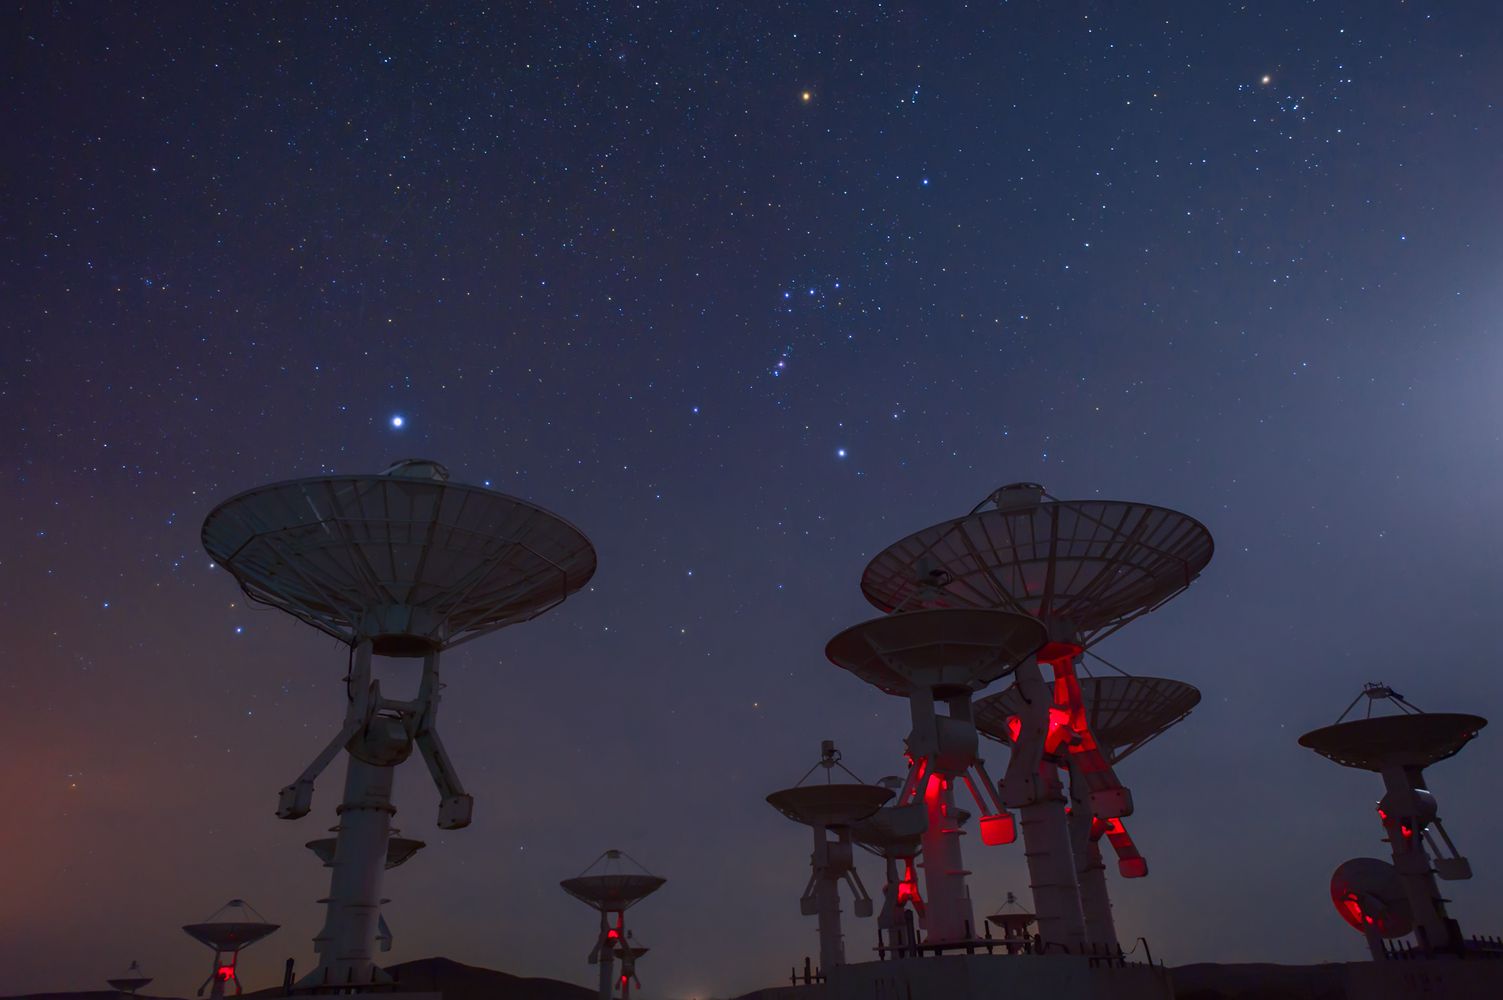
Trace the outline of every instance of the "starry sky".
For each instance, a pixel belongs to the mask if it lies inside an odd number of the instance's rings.
[[[797,780],[830,737],[866,780],[899,771],[908,709],[825,662],[825,640],[873,613],[857,583],[878,550],[1016,480],[1042,481],[1055,496],[1151,501],[1198,516],[1217,537],[1216,558],[1186,594],[1098,647],[1124,670],[1190,680],[1206,699],[1188,721],[1123,765],[1150,878],[1112,885],[1120,931],[1168,961],[1360,959],[1366,950],[1329,905],[1328,873],[1347,857],[1380,854],[1376,776],[1345,771],[1295,745],[1301,731],[1331,722],[1366,680],[1386,680],[1423,709],[1499,712],[1495,616],[1503,598],[1503,349],[1502,24],[1491,1],[943,3],[83,4],[14,4],[5,14],[0,373],[0,611],[8,643],[0,688],[8,747],[0,762],[0,991],[92,988],[139,957],[163,993],[185,995],[207,975],[209,955],[177,930],[240,895],[284,928],[241,960],[248,988],[278,983],[285,956],[308,968],[327,874],[301,845],[332,824],[340,773],[326,774],[308,819],[278,821],[275,798],[338,727],[344,650],[285,614],[249,606],[197,541],[205,513],[239,490],[294,476],[371,472],[411,455],[557,511],[591,535],[601,563],[592,585],[545,618],[466,645],[447,658],[443,735],[477,806],[470,829],[438,831],[435,791],[416,762],[398,774],[396,825],[430,847],[386,881],[396,961],[433,955],[591,984],[592,914],[557,888],[606,848],[623,848],[669,883],[632,913],[648,997],[726,996],[776,981],[816,948],[814,920],[798,916],[809,838],[762,797]],[[1489,851],[1503,808],[1490,788],[1503,742],[1492,729],[1430,775],[1449,829],[1478,876],[1449,887],[1465,931],[1503,932],[1503,859]],[[1021,847],[985,849],[967,844],[978,913],[1027,886]],[[875,923],[850,920],[847,951],[865,955]]]

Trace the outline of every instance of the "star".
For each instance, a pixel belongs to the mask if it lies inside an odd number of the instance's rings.
[[[405,424],[405,418],[399,414],[397,415],[393,415],[390,419],[390,424],[393,429],[402,429]]]
[[[801,92],[801,101],[804,103],[809,103],[812,99],[812,92],[806,90]]]

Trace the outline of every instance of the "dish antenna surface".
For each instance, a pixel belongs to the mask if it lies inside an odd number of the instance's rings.
[[[624,956],[629,961],[630,969],[624,961],[620,980],[614,977],[613,964],[628,941],[628,932],[625,926],[625,912],[666,884],[666,879],[652,874],[623,851],[613,849],[603,852],[581,875],[559,882],[565,892],[600,912],[599,935],[586,961],[599,967],[598,989],[600,1000],[611,1000],[614,987],[620,984],[623,998],[629,995],[630,984],[635,980],[635,959],[647,950]],[[627,870],[624,862],[629,862],[636,870]]]
[[[568,522],[529,502],[479,487],[452,483],[444,466],[428,460],[406,460],[378,475],[318,477],[274,484],[245,492],[219,505],[208,516],[201,532],[206,551],[236,578],[249,599],[284,611],[351,646],[344,727],[295,782],[282,790],[278,816],[293,820],[309,813],[315,778],[345,749],[348,761],[324,928],[315,939],[320,963],[295,989],[384,985],[391,979],[371,957],[379,928],[380,884],[389,853],[393,769],[418,749],[440,791],[439,827],[453,830],[470,824],[472,805],[437,734],[441,652],[497,629],[542,615],[587,584],[596,569],[595,551],[586,537]],[[417,696],[409,700],[388,699],[371,676],[372,655],[422,660]]]
[[[146,975],[140,966],[138,961],[132,961],[128,969],[120,976],[106,980],[109,986],[118,991],[128,994],[133,994],[153,981],[152,977]]]
[[[1045,628],[1031,616],[999,610],[962,608],[910,611],[870,620],[839,633],[826,646],[827,659],[885,692],[909,700],[912,727],[906,743],[910,769],[896,804],[922,803],[926,816],[922,845],[926,901],[925,939],[936,944],[974,939],[975,926],[959,842],[967,814],[955,806],[955,784],[964,783],[983,814],[980,823],[983,841],[994,845],[1014,840],[1013,819],[1001,802],[978,754],[978,740],[971,714],[972,693],[1011,673],[1045,642]],[[937,713],[936,703],[945,704],[949,714]]]
[[[1425,952],[1460,952],[1465,947],[1457,921],[1449,917],[1435,879],[1462,880],[1471,878],[1470,862],[1458,854],[1439,817],[1435,798],[1427,787],[1423,768],[1456,755],[1487,724],[1483,717],[1467,714],[1422,712],[1385,684],[1367,684],[1334,724],[1308,732],[1299,738],[1300,744],[1346,767],[1379,772],[1387,792],[1377,807],[1392,853],[1393,867],[1406,896],[1417,942]],[[1342,721],[1366,697],[1366,717]],[[1374,708],[1394,708],[1398,714],[1373,716]]]
[[[854,912],[859,917],[871,916],[874,906],[854,866],[852,826],[877,812],[894,794],[890,788],[863,783],[840,762],[840,755],[832,740],[822,741],[820,758],[796,785],[767,795],[766,801],[786,817],[813,829],[812,873],[800,899],[801,914],[818,916],[821,970],[825,975],[845,961],[840,912],[839,884],[844,881],[855,895]],[[817,767],[825,769],[825,783],[803,784]],[[838,767],[853,780],[847,783],[833,782],[833,769]]]
[[[1043,765],[1068,771],[1071,806],[1068,821],[1087,944],[1099,949],[1116,950],[1118,942],[1106,880],[1100,841],[1105,838],[1117,854],[1119,874],[1128,879],[1147,875],[1147,865],[1120,817],[1096,816],[1091,804],[1092,775],[1084,772],[1079,755],[1059,752],[1045,754]],[[1106,760],[1114,765],[1184,719],[1200,701],[1200,691],[1191,685],[1173,679],[1127,675],[1080,677],[1078,681],[1087,724]],[[1021,719],[1029,706],[1017,684],[977,702],[975,709],[976,726],[982,734],[1012,746],[1021,731]],[[1050,724],[1064,725],[1068,721],[1056,710]]]
[[[202,996],[206,986],[211,986],[210,997],[214,1000],[224,997],[226,985],[233,982],[236,996],[243,992],[236,970],[239,952],[265,938],[278,929],[279,925],[268,922],[242,899],[232,899],[203,922],[183,926],[183,931],[214,951],[214,965],[209,978],[198,988],[196,996]]]
[[[1044,755],[1064,745],[1091,779],[1091,806],[1096,816],[1119,819],[1132,813],[1132,798],[1100,751],[1085,716],[1074,664],[1083,650],[1183,592],[1209,562],[1215,548],[1209,531],[1195,519],[1170,509],[1134,502],[1105,500],[1063,501],[1048,495],[1040,484],[1016,483],[994,490],[968,514],[919,531],[886,548],[866,566],[861,589],[872,604],[888,612],[920,608],[988,608],[1032,615],[1047,628],[1048,643],[1018,669],[1018,683],[1028,703],[1001,788],[1001,802],[1020,811],[1041,936],[1072,950],[1085,945],[1085,927],[1075,883],[1063,791],[1054,767],[1044,764]],[[1039,664],[1050,666],[1053,682],[1046,684]],[[1065,726],[1050,724],[1063,716]]]

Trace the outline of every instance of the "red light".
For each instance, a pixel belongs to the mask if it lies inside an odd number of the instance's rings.
[[[1021,717],[1014,715],[1008,718],[1006,724],[1010,737],[1011,742],[1015,744],[1019,741],[1021,736],[1022,722]]]
[[[1061,661],[1068,664],[1084,650],[1081,646],[1066,642],[1050,642],[1040,649],[1036,656],[1037,660],[1057,667]]]
[[[216,971],[216,976],[220,982],[229,982],[235,979],[235,970],[233,965],[220,966]]]
[[[995,846],[1009,844],[1016,840],[1016,829],[1014,820],[1011,814],[1006,813],[991,815],[983,815],[980,819],[979,825],[983,843],[990,846]]]
[[[905,869],[903,877],[898,886],[897,898],[899,907],[907,903],[911,903],[918,914],[923,917],[925,910],[925,906],[919,892],[912,859],[906,859],[905,864]]]
[[[942,777],[938,775],[930,775],[925,788],[924,796],[926,805],[932,809],[937,806],[943,809],[941,797],[945,787]]]
[[[1388,818],[1387,812],[1380,807],[1376,809],[1381,821],[1386,822]]]
[[[1365,925],[1371,925],[1373,921],[1363,913],[1360,903],[1353,894],[1338,900],[1338,907],[1341,914],[1348,923],[1361,930]]]
[[[1413,829],[1407,823],[1400,823],[1400,831],[1403,837],[1407,839],[1413,837],[1414,833]]]
[[[1358,895],[1352,891],[1339,897],[1333,895],[1333,900],[1341,917],[1353,928],[1363,932],[1372,927],[1381,933],[1385,932],[1384,921],[1380,918],[1366,913],[1363,909]]]

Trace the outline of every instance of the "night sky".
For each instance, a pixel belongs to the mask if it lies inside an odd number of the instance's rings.
[[[0,376],[0,610],[8,646],[1,675],[0,990],[91,989],[138,957],[168,995],[197,987],[211,956],[177,929],[240,895],[284,928],[241,960],[247,988],[279,983],[285,956],[308,969],[328,874],[302,845],[333,823],[343,765],[325,773],[308,819],[278,821],[275,798],[338,728],[345,650],[304,624],[246,601],[197,540],[209,508],[242,489],[303,475],[374,472],[413,455],[560,513],[593,538],[601,565],[592,585],[546,617],[464,646],[448,657],[442,733],[477,806],[470,829],[436,829],[437,794],[416,760],[399,772],[396,825],[430,847],[386,882],[396,961],[429,956],[590,984],[594,915],[556,887],[608,847],[622,848],[669,882],[632,914],[648,997],[725,996],[777,981],[816,947],[814,919],[798,916],[810,838],[762,800],[806,771],[828,737],[867,781],[899,771],[908,709],[825,662],[824,641],[874,612],[857,588],[864,564],[890,541],[969,508],[1003,482],[1040,481],[1057,497],[1152,501],[1199,517],[1217,537],[1216,558],[1186,594],[1098,647],[1124,670],[1190,680],[1205,696],[1191,719],[1123,765],[1150,878],[1111,886],[1124,942],[1146,934],[1156,959],[1302,962],[1366,956],[1326,894],[1330,870],[1349,857],[1381,854],[1377,776],[1344,770],[1295,745],[1300,732],[1332,721],[1366,680],[1387,680],[1423,709],[1501,714],[1495,627],[1503,600],[1503,226],[1503,21],[1494,2],[1205,3],[778,4],[740,4],[255,5],[20,3],[5,13]],[[1478,877],[1447,886],[1465,931],[1503,933],[1499,720],[1459,757],[1430,772],[1444,820]],[[966,843],[978,915],[1028,886],[1021,846],[986,849]],[[846,946],[854,959],[875,943],[875,921],[849,919]]]

